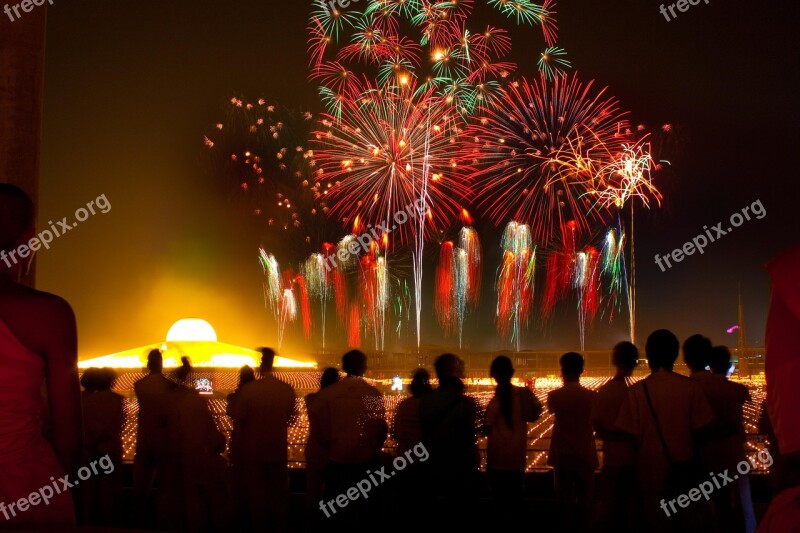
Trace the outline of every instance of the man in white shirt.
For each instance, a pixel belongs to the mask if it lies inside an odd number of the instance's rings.
[[[550,392],[547,397],[547,408],[554,416],[555,420],[548,457],[548,465],[553,466],[556,497],[560,507],[566,531],[585,531],[589,528],[593,506],[594,472],[598,464],[593,432],[591,415],[596,397],[596,393],[580,385],[579,379],[584,369],[584,358],[579,354],[571,351],[560,358],[564,386]]]
[[[657,330],[648,337],[645,349],[652,374],[630,387],[627,401],[623,404],[617,422],[617,427],[635,437],[637,446],[637,465],[645,528],[651,531],[680,531],[682,522],[694,528],[708,520],[703,500],[691,503],[687,508],[675,507],[675,500],[680,492],[685,492],[689,487],[675,489],[667,480],[671,464],[685,465],[694,460],[695,433],[714,421],[713,413],[699,385],[693,380],[672,371],[679,352],[679,341],[669,330]]]

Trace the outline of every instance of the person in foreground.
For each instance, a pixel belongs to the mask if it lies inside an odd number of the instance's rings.
[[[27,272],[32,258],[29,244],[38,247],[34,229],[35,212],[33,203],[23,191],[9,184],[0,184],[0,250],[3,258],[0,262],[0,503],[0,525],[29,525],[70,526],[76,522],[71,494],[66,490],[55,493],[52,480],[76,471],[82,450],[82,425],[80,390],[77,365],[77,333],[74,315],[69,303],[56,296],[26,287],[19,282]],[[42,495],[37,505],[26,505],[24,509],[17,503],[35,493]],[[48,437],[43,436],[42,428],[48,418],[50,426]],[[46,407],[41,392],[43,383],[47,394]],[[11,251],[17,251],[18,261],[11,261]],[[21,250],[29,252],[23,258]],[[43,504],[45,493],[49,501]]]
[[[512,380],[515,370],[508,356],[500,355],[493,360],[490,367],[490,374],[497,384],[494,395],[486,410],[484,431],[488,437],[487,470],[498,525],[511,528],[523,520],[522,507],[526,461],[528,423],[537,421],[543,410],[542,405],[529,388],[512,386]]]
[[[548,464],[554,468],[554,480],[556,497],[566,531],[585,532],[592,520],[594,472],[598,464],[591,419],[596,393],[580,385],[579,379],[584,370],[584,358],[578,353],[570,352],[561,356],[560,361],[564,383],[563,387],[549,392],[547,398],[547,406],[555,420],[548,458]]]
[[[470,520],[468,513],[450,513],[442,511],[459,508],[469,509],[474,507],[477,476],[480,461],[476,441],[476,420],[478,409],[476,401],[464,393],[464,362],[456,355],[448,353],[437,357],[434,364],[439,384],[438,388],[424,396],[420,405],[420,418],[422,433],[422,441],[430,454],[430,460],[425,466],[427,480],[424,489],[427,493],[419,499],[432,507],[430,513],[434,518],[433,527],[441,527],[446,524],[453,528],[469,526]]]
[[[242,387],[230,411],[239,443],[239,454],[244,472],[244,487],[240,490],[246,494],[246,502],[249,510],[251,531],[262,531],[267,530],[281,532],[288,530],[288,510],[289,498],[288,475],[288,428],[296,415],[296,393],[291,386],[277,379],[273,374],[275,352],[269,348],[260,348],[262,356],[259,379],[248,383]]]
[[[712,530],[710,509],[705,500],[693,501],[687,506],[675,506],[677,498],[699,484],[699,477],[703,474],[694,451],[697,445],[699,432],[714,421],[713,412],[697,380],[673,373],[673,367],[679,353],[679,341],[672,332],[662,329],[654,332],[648,337],[645,348],[651,375],[630,387],[627,400],[623,404],[616,422],[617,427],[635,437],[636,447],[640,514],[644,522],[644,529],[654,532]]]
[[[627,400],[629,386],[633,372],[637,365],[639,356],[637,346],[624,340],[613,347],[612,363],[616,368],[615,376],[605,384],[599,388],[592,416],[597,437],[602,440],[603,465],[600,477],[600,489],[598,493],[598,530],[604,532],[625,532],[634,530],[634,508],[636,476],[636,461],[633,437],[617,428],[616,421],[623,403]]]

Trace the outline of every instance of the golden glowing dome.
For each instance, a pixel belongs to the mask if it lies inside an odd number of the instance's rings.
[[[194,318],[186,318],[176,321],[168,331],[166,339],[167,342],[185,342],[190,341],[213,342],[217,342],[217,336],[215,331],[211,325],[205,320]]]

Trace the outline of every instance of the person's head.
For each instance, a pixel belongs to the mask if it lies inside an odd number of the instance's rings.
[[[151,372],[156,373],[161,373],[163,369],[163,359],[161,351],[157,349],[154,349],[149,352],[147,359],[147,367]]]
[[[174,377],[176,381],[180,384],[189,386],[187,385],[190,380],[192,369],[191,365],[184,363],[182,359],[182,365],[174,370]]]
[[[617,369],[618,374],[626,375],[627,376],[631,375],[634,369],[638,364],[639,355],[637,347],[629,341],[622,341],[615,345],[612,351],[612,363]]]
[[[664,329],[660,329],[651,333],[646,342],[645,349],[649,367],[654,372],[662,369],[672,371],[674,364],[679,352],[679,342],[677,338],[671,331]]]
[[[320,380],[320,390],[325,388],[338,382],[339,380],[339,371],[335,368],[329,367],[324,369],[321,375]]]
[[[238,388],[242,387],[248,383],[255,380],[255,373],[252,367],[248,365],[243,365],[239,370],[239,381]]]
[[[367,358],[365,354],[358,350],[350,350],[342,356],[342,370],[349,376],[363,376],[367,369]]]
[[[515,371],[513,367],[512,362],[506,355],[500,355],[493,360],[490,366],[490,376],[499,384],[505,384],[510,383],[512,377]]]
[[[440,382],[444,379],[451,378],[456,378],[460,379],[464,377],[464,365],[462,360],[454,354],[450,353],[446,353],[438,356],[433,364],[438,378]]]
[[[730,370],[732,357],[730,350],[725,346],[715,346],[710,350],[708,362],[712,372],[715,374],[727,375]]]
[[[257,350],[261,353],[260,372],[263,374],[270,372],[273,370],[276,353],[273,349],[266,347],[262,347]]]
[[[190,360],[188,356],[182,356],[180,359],[182,367],[191,368],[191,364]]]
[[[112,368],[108,367],[104,367],[98,371],[97,386],[97,391],[106,391],[110,390],[113,384],[117,377],[116,371]]]
[[[425,368],[417,368],[412,374],[411,382],[408,389],[415,398],[433,390],[430,384],[430,373]]]
[[[683,345],[683,356],[686,364],[692,372],[704,371],[708,364],[708,360],[712,345],[711,340],[699,334],[695,334],[686,339]]]
[[[16,186],[6,183],[0,183],[0,253],[6,254],[16,250],[20,245],[28,243],[34,235],[35,219],[35,209],[33,201],[26,193]],[[12,257],[5,255],[0,263],[0,274],[8,272],[13,279],[18,280],[27,269],[33,256],[32,252],[26,259],[16,255]]]
[[[559,361],[562,375],[565,381],[577,381],[584,370],[584,359],[581,354],[574,352],[569,352],[562,355]]]
[[[100,390],[99,387],[101,369],[93,367],[85,370],[82,376],[81,375],[80,383],[84,390],[88,392],[94,392]]]

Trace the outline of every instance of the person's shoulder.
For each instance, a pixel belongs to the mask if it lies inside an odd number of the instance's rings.
[[[50,327],[53,321],[57,323],[70,322],[75,322],[75,317],[74,312],[70,304],[63,298],[54,294],[34,289],[25,288],[25,292],[21,293],[25,303],[20,308],[29,310],[36,313],[39,318],[43,321],[47,321]]]

